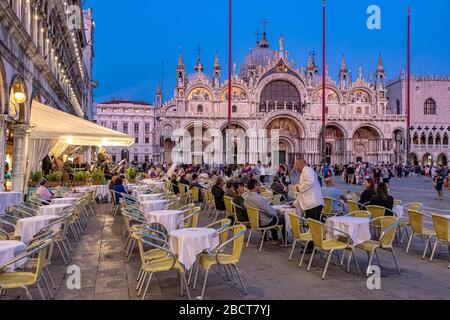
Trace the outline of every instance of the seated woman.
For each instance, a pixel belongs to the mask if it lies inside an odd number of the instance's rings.
[[[372,197],[376,195],[376,188],[374,180],[372,178],[368,178],[364,181],[364,185],[365,189],[361,195],[359,200],[360,208],[362,211],[364,209],[364,205],[370,202],[372,198]]]
[[[39,183],[40,185],[38,189],[36,190],[36,194],[42,201],[43,199],[42,204],[44,205],[48,205],[52,200],[54,196],[54,194],[48,189],[47,184],[48,183],[47,179],[43,178],[42,178]]]
[[[215,199],[215,205],[217,210],[221,211],[225,211],[226,209],[224,199],[225,192],[223,188],[224,188],[224,182],[222,177],[218,177],[217,180],[216,184],[212,187],[211,191]]]
[[[388,191],[387,184],[385,183],[380,183],[378,186],[377,190],[376,195],[373,196],[369,204],[372,205],[383,207],[390,210],[386,212],[386,216],[391,216],[393,215],[391,211],[393,210],[394,203],[394,199],[392,196],[388,195]]]
[[[273,182],[270,187],[270,188],[274,193],[275,194],[280,194],[283,196],[284,200],[290,200],[288,192],[288,188],[282,183],[281,182],[279,177],[278,176],[274,176],[273,178]]]
[[[117,203],[115,203],[116,205],[119,204],[119,201],[122,196],[122,194],[128,194],[123,185],[123,181],[121,177],[117,178],[116,179],[114,183],[112,191],[113,190],[115,193],[115,198]]]
[[[175,173],[171,175],[170,181],[173,189],[173,193],[176,195],[178,195],[180,193],[178,185],[179,182],[177,180],[177,176]]]

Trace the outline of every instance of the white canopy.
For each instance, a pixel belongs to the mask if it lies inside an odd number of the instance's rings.
[[[69,145],[90,146],[107,146],[129,147],[135,143],[135,139],[130,136],[101,126],[86,120],[47,106],[36,101],[32,102],[30,125],[32,125],[31,140],[51,140],[65,143]]]

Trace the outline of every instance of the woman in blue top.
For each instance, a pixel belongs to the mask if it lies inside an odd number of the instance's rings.
[[[120,194],[125,193],[123,194],[128,194],[123,185],[123,182],[121,178],[116,178],[112,189],[115,193],[116,204],[118,204],[120,199],[123,196]]]

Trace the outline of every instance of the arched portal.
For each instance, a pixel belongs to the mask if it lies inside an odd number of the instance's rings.
[[[172,163],[172,151],[174,147],[174,145],[173,141],[169,138],[164,141],[164,161],[168,164]]]
[[[425,166],[430,166],[430,168],[433,164],[433,156],[431,154],[427,153],[423,156],[422,160],[422,164]]]
[[[448,165],[448,159],[446,154],[440,154],[437,159],[437,164],[438,166],[442,166],[447,167]]]
[[[247,135],[246,129],[239,123],[231,123],[230,127],[227,126],[223,128],[222,132],[224,152],[224,158],[227,164],[242,164],[250,162],[249,147],[249,138]],[[230,133],[230,140],[227,144],[227,138],[228,130],[233,130]]]
[[[297,156],[299,156],[299,150],[296,150],[295,146],[300,144],[302,137],[302,130],[296,121],[287,117],[280,117],[272,120],[266,127],[267,135],[271,144],[268,149],[272,152],[272,149],[277,150],[278,154],[272,154],[272,159],[278,159],[280,164],[286,164],[293,165]],[[278,131],[278,140],[275,136]]]
[[[345,155],[346,149],[345,140],[345,136],[344,132],[341,128],[336,125],[329,125],[326,129],[326,159],[329,164],[342,164],[346,162]]]
[[[380,141],[380,137],[378,132],[373,128],[369,126],[363,126],[355,132],[353,137],[354,157],[354,162],[367,162],[376,163],[379,161]]]

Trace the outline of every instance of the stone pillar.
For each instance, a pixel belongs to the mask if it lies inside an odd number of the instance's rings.
[[[7,140],[6,133],[6,120],[4,116],[0,114],[0,159],[1,163],[0,178],[0,191],[4,191],[5,176],[4,171],[4,167],[3,167],[6,160],[6,138]]]
[[[30,126],[25,124],[18,124],[13,126],[14,143],[13,148],[12,173],[12,186],[13,190],[22,192],[26,191],[27,186],[25,181],[27,173],[28,163],[29,144]]]

